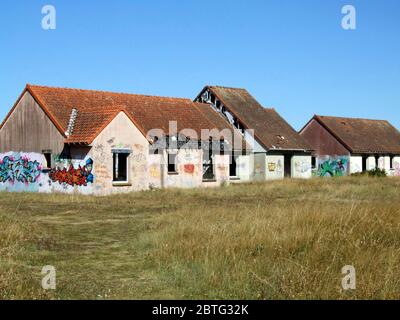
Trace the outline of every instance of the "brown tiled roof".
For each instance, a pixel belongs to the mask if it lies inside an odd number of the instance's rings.
[[[206,86],[198,97],[207,89],[214,93],[217,98],[222,102],[226,109],[242,122],[246,129],[253,129],[255,138],[267,149],[273,149],[278,148],[290,150],[310,150],[313,148],[273,109],[267,109],[260,105],[256,99],[245,89],[216,86]]]
[[[217,117],[210,117],[209,112],[209,106],[195,103],[189,99],[152,96],[133,94],[117,93],[100,91],[61,88],[27,85],[25,91],[29,91],[63,135],[67,131],[72,109],[78,109],[77,116],[72,134],[66,138],[66,143],[81,143],[90,144],[96,137],[115,117],[121,111],[125,113],[145,136],[152,129],[162,129],[167,135],[169,131],[169,121],[176,121],[178,132],[185,128],[193,129],[198,135],[190,138],[201,138],[201,129],[232,129],[229,124]],[[224,138],[219,135],[212,138],[216,139]],[[11,110],[4,123],[13,110]]]
[[[400,154],[400,132],[387,121],[385,120],[375,120],[355,118],[351,118],[324,116],[315,115],[313,118],[323,126],[333,135],[352,153],[379,153]]]

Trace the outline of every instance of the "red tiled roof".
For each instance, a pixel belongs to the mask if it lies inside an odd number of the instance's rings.
[[[314,118],[341,142],[352,153],[379,153],[400,154],[400,132],[386,120],[376,120],[355,118],[351,118],[324,116],[315,115]]]
[[[247,129],[253,129],[255,138],[267,149],[303,150],[312,150],[311,146],[273,109],[267,109],[260,105],[256,99],[245,89],[216,86],[206,86],[198,97],[200,97],[203,92],[208,89],[220,100],[227,110],[240,120]]]
[[[166,135],[169,131],[169,121],[176,121],[178,132],[185,128],[189,128],[195,131],[200,139],[202,129],[227,128],[232,130],[229,124],[221,121],[216,117],[208,117],[201,104],[194,103],[189,99],[152,96],[89,90],[74,89],[27,85],[25,91],[29,91],[62,134],[65,135],[73,108],[78,111],[77,116],[72,134],[66,138],[66,143],[81,143],[90,144],[97,136],[116,116],[121,111],[125,113],[145,136],[151,129],[162,129]],[[223,136],[214,136],[215,139],[221,139]]]

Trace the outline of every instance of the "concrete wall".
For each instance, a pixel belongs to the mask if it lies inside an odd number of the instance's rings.
[[[362,163],[363,159],[362,156],[351,156],[350,159],[350,174],[361,172],[362,172]]]
[[[241,182],[251,181],[253,179],[254,175],[254,154],[249,154],[251,155],[242,155],[238,156],[236,161],[237,167],[237,175]]]
[[[294,155],[291,160],[291,172],[291,177],[295,178],[299,178],[306,179],[311,178],[312,174],[311,167],[311,156],[302,156]]]
[[[56,158],[54,167],[50,170],[44,170],[46,161],[43,155],[38,153],[10,152],[0,154],[0,191],[19,192],[51,192],[74,193],[91,194],[94,190],[95,174],[93,168],[93,160],[84,152],[78,158],[77,153],[74,159],[66,159]]]
[[[378,160],[378,168],[386,171],[386,173],[390,173],[390,157],[388,156],[380,156]]]
[[[120,192],[128,192],[148,189],[150,181],[148,171],[148,166],[149,144],[147,140],[126,115],[125,113],[121,112],[116,117],[97,137],[92,144],[89,154],[94,161],[94,170],[96,174],[96,180],[94,188],[96,194],[106,194]],[[131,152],[128,158],[128,183],[113,183],[113,149],[124,149]]]
[[[343,176],[348,175],[350,170],[350,157],[346,156],[342,156],[338,155],[339,156],[321,156],[317,157],[317,166],[316,175],[322,177]]]
[[[400,176],[400,157],[394,157],[392,161],[393,163],[393,168],[392,168],[393,170],[391,171],[391,175],[396,176]]]
[[[376,160],[374,156],[371,156],[367,158],[366,163],[366,167],[367,171],[372,170],[376,168]]]
[[[265,158],[265,173],[266,171],[265,178],[266,180],[270,180],[283,179],[284,177],[284,156],[282,155],[267,155]]]

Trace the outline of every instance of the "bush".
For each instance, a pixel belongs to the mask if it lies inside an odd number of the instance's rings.
[[[386,171],[383,169],[375,168],[375,169],[363,172],[359,172],[351,174],[351,176],[362,176],[379,177],[386,177],[387,175]]]

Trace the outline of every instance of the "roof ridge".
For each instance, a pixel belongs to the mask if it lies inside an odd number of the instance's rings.
[[[227,86],[211,85],[207,85],[206,87],[212,88],[216,88],[229,89],[242,90],[246,91],[248,90],[244,88],[232,87]]]
[[[322,119],[325,118],[343,119],[358,120],[376,121],[379,122],[388,122],[389,124],[389,121],[385,119],[371,119],[367,118],[353,117],[349,117],[333,116],[329,116],[317,115],[318,114],[314,115]]]
[[[145,94],[130,93],[124,92],[119,92],[103,90],[85,89],[75,88],[65,87],[51,86],[39,85],[27,84],[27,88],[28,87],[34,90],[36,88],[52,89],[61,90],[67,90],[85,92],[113,94],[122,95],[135,96],[150,97],[157,98],[170,99],[188,101],[193,101],[189,98],[175,97],[168,96],[164,96]]]

